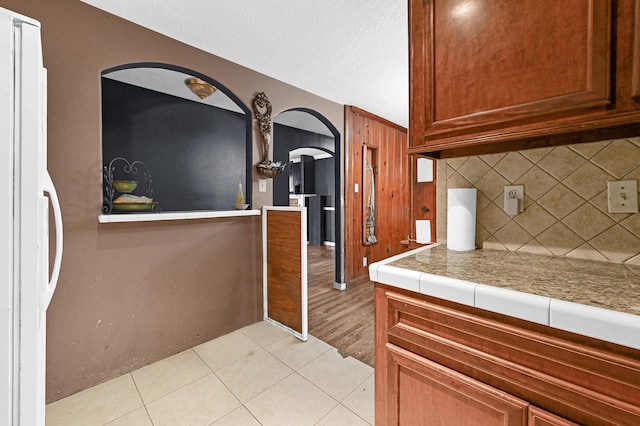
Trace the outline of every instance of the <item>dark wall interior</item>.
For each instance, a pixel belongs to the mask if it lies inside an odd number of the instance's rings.
[[[311,147],[325,150],[331,153],[335,153],[335,142],[333,137],[311,132],[274,123],[273,128],[273,139],[274,161],[289,162],[289,151],[299,148],[306,147]],[[331,161],[331,167],[323,167],[318,164],[325,160],[319,160],[315,162],[314,168],[319,172],[315,175],[314,190],[317,195],[329,195],[333,200],[335,193],[335,172],[333,168],[333,161]],[[287,167],[286,171],[273,179],[273,197],[274,205],[289,205],[289,177],[294,167]]]
[[[316,160],[311,156],[302,155],[300,163],[295,163],[286,168],[286,172],[274,178],[274,205],[289,205],[289,180],[291,176],[295,186],[294,192],[298,194],[315,194],[315,197],[305,197],[305,204],[307,211],[308,240],[310,245],[321,245],[325,242],[335,242],[335,209],[326,210],[325,207],[335,207],[335,164],[334,157]],[[289,162],[289,151],[299,148],[308,147],[323,149],[333,154],[335,150],[335,141],[333,137],[328,136],[274,123],[274,161]]]
[[[335,207],[334,197],[335,199],[335,157],[330,158],[320,159],[315,161],[315,189],[316,193],[326,197],[327,199],[324,205]]]
[[[240,181],[246,189],[246,168],[247,156],[245,115],[116,81],[102,77],[102,117],[103,131],[102,148],[104,165],[108,165],[113,158],[123,157],[129,161],[141,161],[146,164],[152,177],[152,198],[158,202],[157,210],[165,211],[216,210],[232,210]],[[113,178],[143,180],[125,173],[121,162],[115,170]],[[146,195],[146,188],[140,183],[133,195]]]
[[[335,157],[315,160],[315,165],[316,175],[327,177],[323,179],[316,179],[316,183],[315,190],[321,195],[322,215],[324,220],[322,232],[322,242],[335,242]]]
[[[316,174],[315,164],[315,160],[313,156],[303,155],[300,158],[300,166],[299,171],[300,175],[297,180],[301,183],[295,192],[295,193],[306,194],[316,194],[315,186]]]

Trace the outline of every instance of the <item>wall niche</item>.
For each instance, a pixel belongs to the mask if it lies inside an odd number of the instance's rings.
[[[239,183],[242,183],[246,203],[251,204],[251,114],[249,109],[225,87],[211,78],[190,70],[167,64],[143,63],[125,65],[105,70],[101,76],[102,98],[102,137],[103,175],[103,213],[128,213],[127,209],[112,209],[113,203],[121,194],[116,190],[109,194],[112,189],[110,173],[113,180],[135,180],[140,183],[130,194],[154,199],[150,212],[215,211],[234,210]],[[201,99],[186,86],[185,80],[195,77],[216,87],[214,93]],[[137,162],[145,164],[152,181],[147,183],[139,168],[137,175],[127,168],[125,164]]]

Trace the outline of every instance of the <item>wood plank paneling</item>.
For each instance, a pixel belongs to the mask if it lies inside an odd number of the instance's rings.
[[[367,257],[367,264],[398,254],[407,249],[401,243],[411,232],[410,205],[411,201],[410,166],[410,159],[407,154],[408,141],[406,129],[354,107],[345,107],[346,139],[345,144],[345,280],[349,285],[368,280],[368,267],[363,265],[363,258]],[[377,171],[375,175],[376,201],[376,235],[378,242],[370,245],[363,244],[362,230],[364,213],[363,196],[363,147],[377,148]],[[359,188],[358,193],[355,190],[356,183]]]

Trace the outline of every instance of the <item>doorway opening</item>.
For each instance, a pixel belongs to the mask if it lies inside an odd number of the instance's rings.
[[[273,120],[273,161],[280,161],[289,165],[284,172],[273,179],[273,205],[278,206],[298,205],[307,207],[308,239],[308,247],[321,249],[326,262],[326,256],[333,255],[333,287],[340,290],[345,289],[342,261],[344,253],[342,239],[341,179],[340,134],[336,127],[321,114],[314,110],[306,108],[295,108],[278,113]]]

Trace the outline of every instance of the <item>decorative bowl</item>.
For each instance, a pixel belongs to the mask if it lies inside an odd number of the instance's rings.
[[[281,174],[285,170],[286,165],[279,162],[273,162],[269,160],[266,160],[256,165],[257,170],[260,175],[266,178],[273,178]]]
[[[114,189],[121,193],[129,193],[136,189],[137,185],[138,185],[138,181],[128,180],[113,180],[112,184]]]
[[[158,202],[152,202],[150,203],[113,203],[113,210],[124,211],[151,211]]]
[[[234,206],[236,210],[244,210],[248,208],[249,204],[235,204]]]

